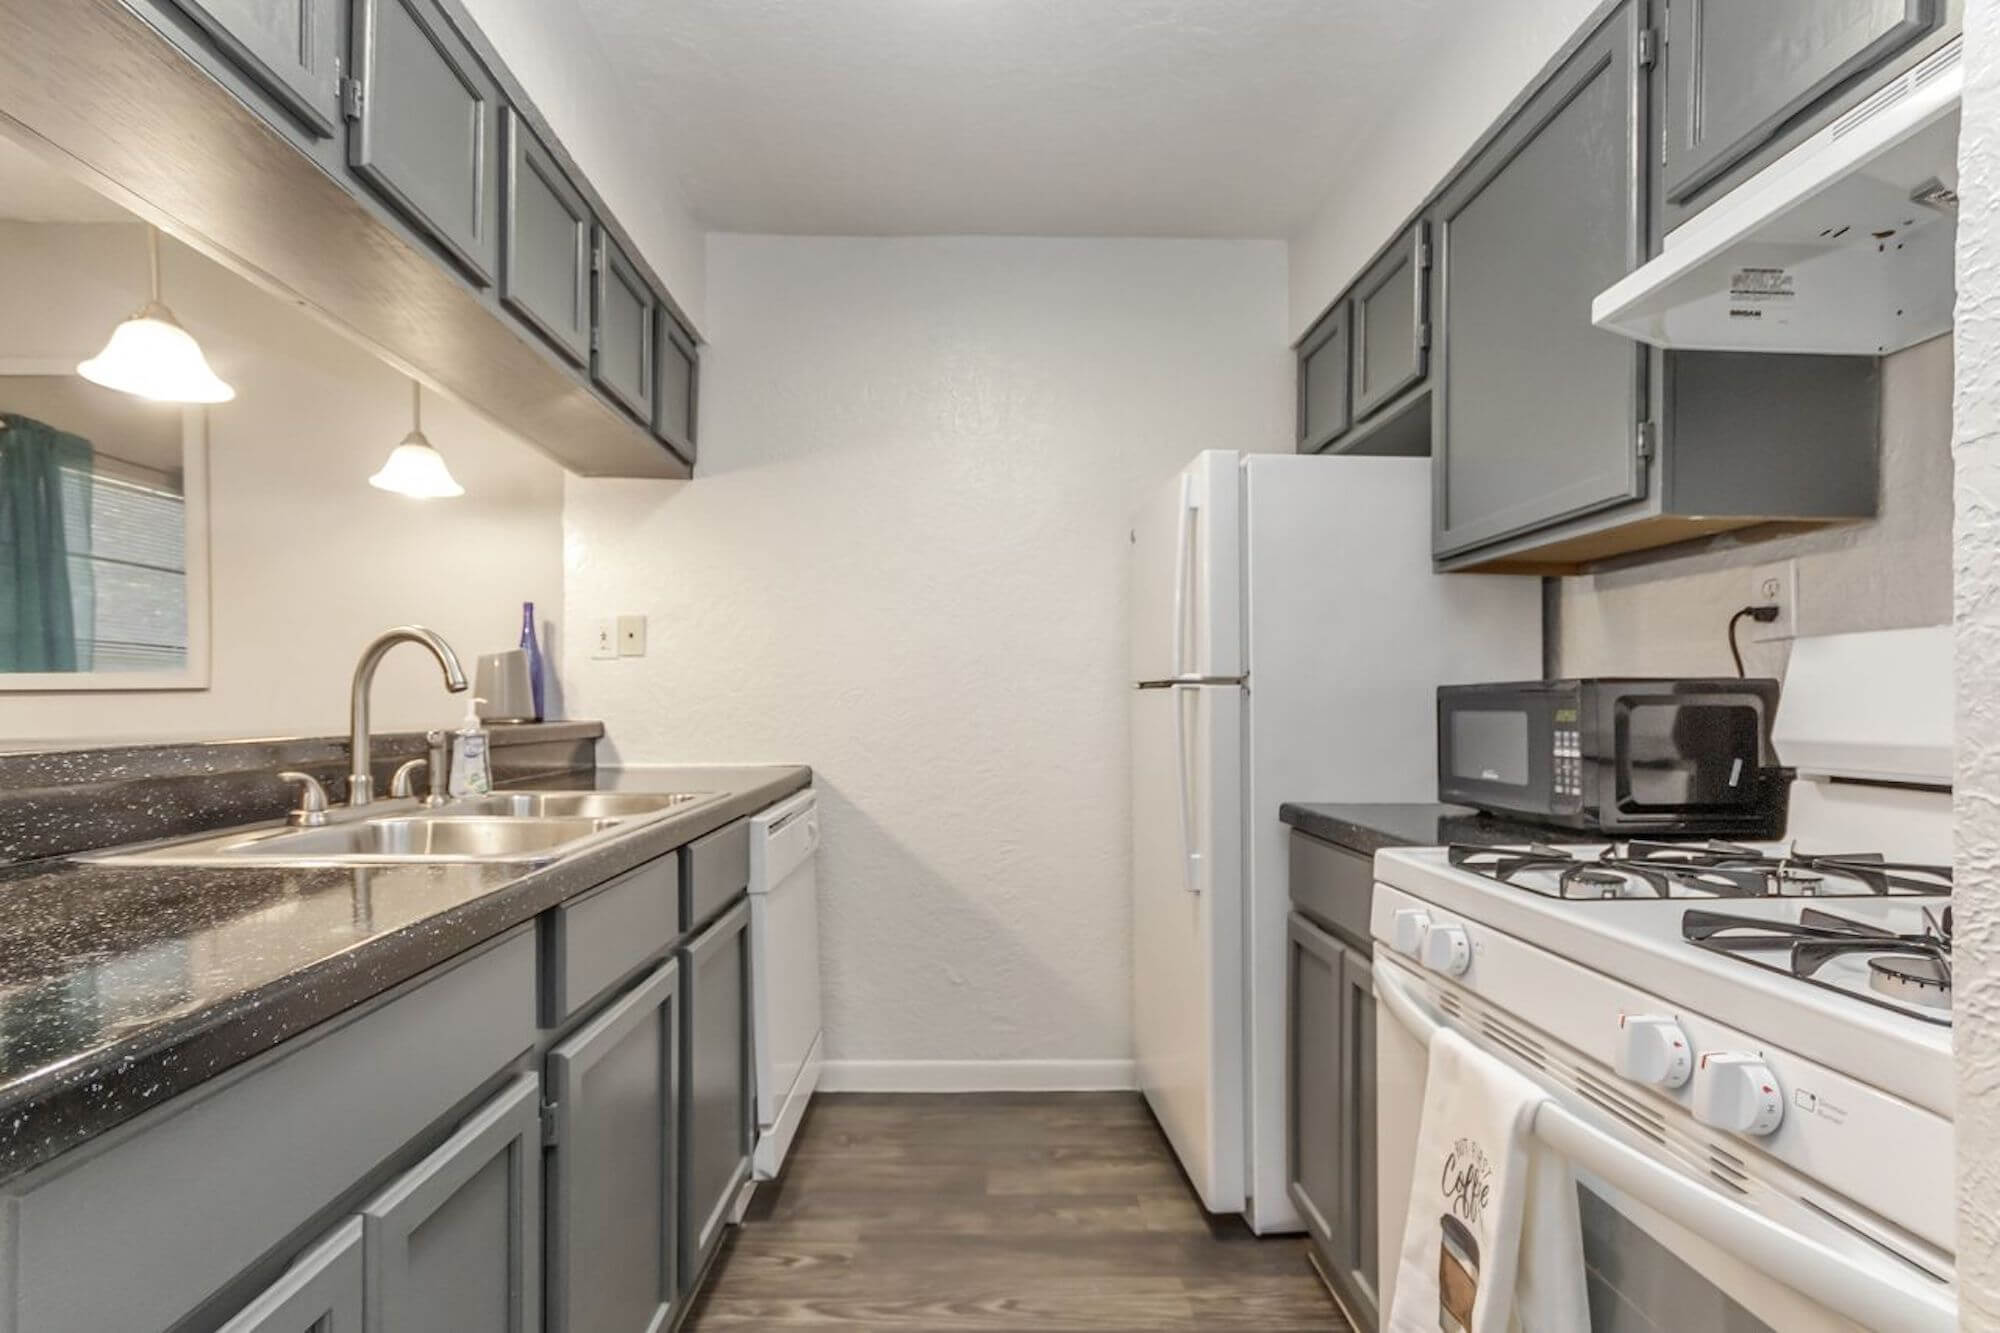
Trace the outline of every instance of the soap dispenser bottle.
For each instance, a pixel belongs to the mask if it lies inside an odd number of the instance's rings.
[[[468,700],[466,713],[461,725],[453,735],[449,785],[450,794],[455,797],[487,794],[491,789],[491,775],[489,761],[488,736],[476,709],[486,701],[478,696]]]

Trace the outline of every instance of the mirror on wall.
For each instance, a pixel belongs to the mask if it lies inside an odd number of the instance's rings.
[[[76,371],[123,313],[124,287],[107,282],[101,256],[144,253],[145,228],[139,220],[0,137],[0,340],[0,691],[192,689],[209,685],[206,408],[153,401],[91,383]]]

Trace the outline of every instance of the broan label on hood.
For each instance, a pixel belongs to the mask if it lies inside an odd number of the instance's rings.
[[[1731,277],[1729,295],[1729,314],[1730,318],[1761,319],[1768,308],[1782,309],[1796,298],[1795,275],[1784,267],[1745,267],[1734,271]]]

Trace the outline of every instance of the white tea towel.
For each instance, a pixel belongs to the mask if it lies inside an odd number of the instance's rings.
[[[1537,1148],[1531,1136],[1533,1117],[1547,1096],[1538,1086],[1447,1028],[1432,1038],[1407,1221],[1388,1328],[1393,1333],[1567,1333],[1589,1327],[1574,1182],[1559,1155]]]

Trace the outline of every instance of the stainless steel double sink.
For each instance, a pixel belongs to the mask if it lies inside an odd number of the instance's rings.
[[[717,797],[712,793],[518,791],[463,798],[429,810],[398,801],[378,814],[368,813],[379,805],[331,812],[328,823],[319,827],[258,826],[99,852],[79,858],[100,864],[170,866],[314,866],[488,863],[542,864],[567,856],[633,827],[687,812]]]

